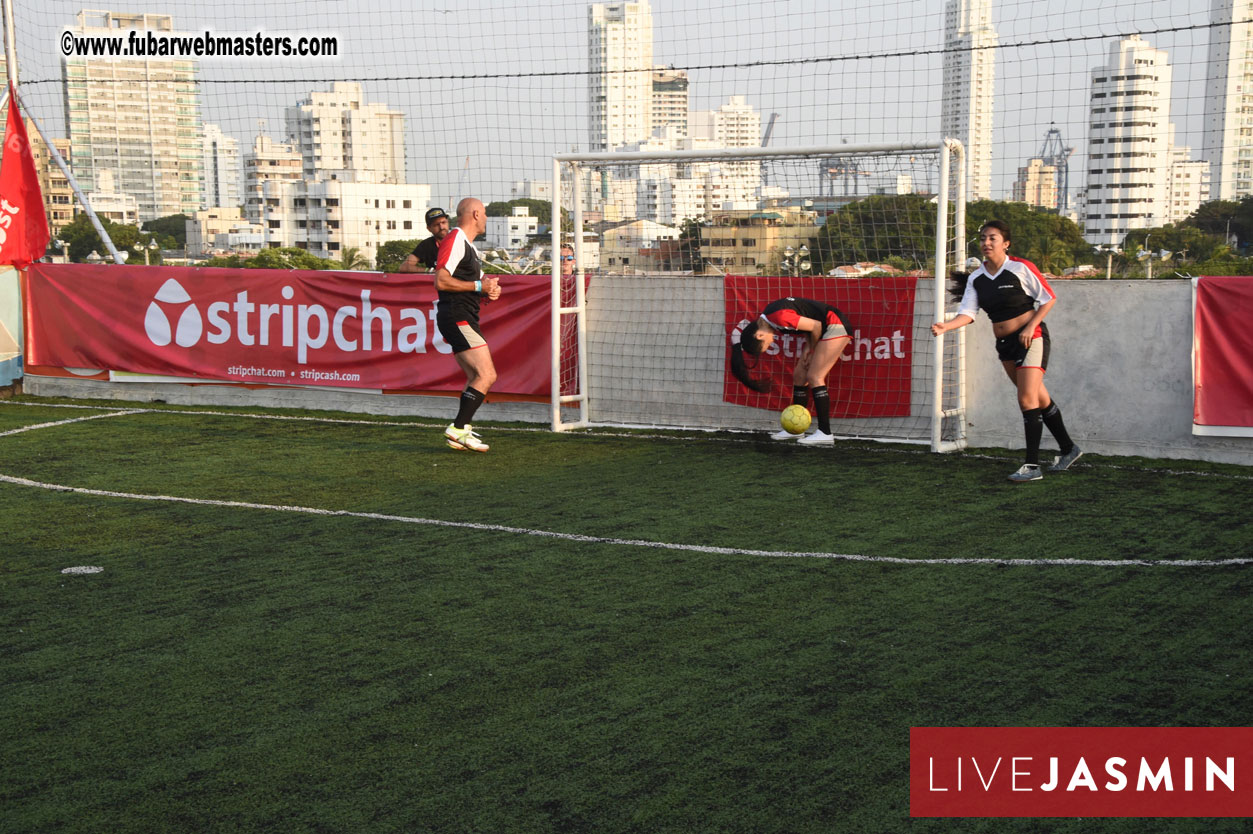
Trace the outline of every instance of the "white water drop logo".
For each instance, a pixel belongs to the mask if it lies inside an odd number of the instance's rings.
[[[203,331],[203,323],[201,315],[195,304],[191,304],[184,309],[178,319],[177,326],[172,334],[169,318],[158,302],[169,304],[184,304],[191,301],[191,297],[183,287],[174,279],[169,279],[161,287],[147,309],[144,323],[146,335],[154,345],[163,347],[170,344],[172,335],[174,341],[179,347],[191,347],[199,341]]]

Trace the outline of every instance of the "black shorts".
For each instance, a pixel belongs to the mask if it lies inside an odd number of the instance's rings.
[[[1019,338],[1023,331],[1021,329],[1010,335],[996,340],[997,355],[1002,362],[1014,362],[1015,366],[1021,368],[1037,368],[1047,371],[1051,342],[1047,326],[1043,321],[1037,327],[1029,348],[1022,345]]]
[[[452,312],[446,315],[441,309],[437,314],[436,320],[437,328],[447,344],[451,347],[453,354],[488,346],[482,334],[477,316],[468,316],[463,312]]]

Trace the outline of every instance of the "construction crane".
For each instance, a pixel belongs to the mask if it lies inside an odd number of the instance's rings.
[[[771,113],[762,140],[761,147],[764,148],[768,146],[770,141],[775,124],[779,114],[777,113]],[[765,163],[762,168],[763,180],[762,179],[763,186],[769,185],[769,163]]]
[[[1065,214],[1068,210],[1068,161],[1075,149],[1071,147],[1066,147],[1059,130],[1051,126],[1046,135],[1045,141],[1039,156],[1044,165],[1051,166],[1055,169],[1057,192],[1057,209],[1060,214]]]

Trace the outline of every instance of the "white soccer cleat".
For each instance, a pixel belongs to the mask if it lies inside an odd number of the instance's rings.
[[[1019,483],[1033,481],[1042,479],[1043,475],[1038,464],[1023,464],[1017,471],[1008,476],[1009,481]]]
[[[468,423],[463,429],[458,429],[451,423],[445,430],[444,434],[448,446],[453,449],[480,452],[487,452],[490,446],[481,440]]]
[[[785,430],[780,430],[769,435],[769,439],[780,441],[796,440],[804,436],[803,434],[794,434]]]
[[[807,446],[834,446],[834,437],[819,430],[811,434],[802,437],[796,442],[800,445]]]

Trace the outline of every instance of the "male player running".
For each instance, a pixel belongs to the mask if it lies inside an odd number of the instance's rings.
[[[498,299],[502,291],[496,278],[484,275],[479,254],[471,242],[487,229],[484,204],[476,198],[465,198],[457,205],[457,227],[440,241],[436,263],[435,284],[438,294],[436,325],[467,379],[456,418],[445,430],[446,443],[453,449],[486,452],[489,448],[472,429],[470,422],[497,377],[490,351],[479,327],[480,294],[491,300]]]

